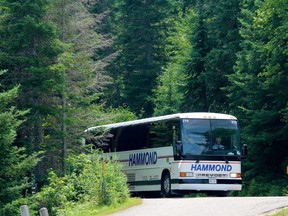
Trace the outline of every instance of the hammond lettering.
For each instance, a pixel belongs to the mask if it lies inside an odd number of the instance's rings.
[[[156,164],[157,162],[157,152],[153,151],[155,152],[145,152],[139,153],[129,154],[129,166],[147,165]]]
[[[232,166],[231,165],[221,164],[192,164],[191,167],[191,171],[230,171],[232,170]]]

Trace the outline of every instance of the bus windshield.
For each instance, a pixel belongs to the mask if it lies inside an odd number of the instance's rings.
[[[193,155],[240,155],[240,139],[238,125],[236,120],[206,119],[182,119],[181,141],[182,145],[182,156]]]

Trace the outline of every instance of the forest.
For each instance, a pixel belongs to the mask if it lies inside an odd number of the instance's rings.
[[[52,178],[49,169],[63,177],[69,170],[69,156],[77,157],[88,150],[84,148],[81,139],[86,128],[102,124],[182,112],[212,112],[233,114],[238,118],[241,126],[241,140],[248,145],[249,155],[243,162],[243,190],[233,195],[250,196],[287,195],[288,191],[288,12],[288,0],[77,0],[0,0],[0,209],[5,209],[14,201],[26,196],[33,184],[36,192]]]

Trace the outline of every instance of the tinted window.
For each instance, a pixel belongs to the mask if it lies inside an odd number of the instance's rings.
[[[240,141],[238,128],[237,121],[233,120],[219,120],[187,119],[183,119],[182,124],[182,141],[183,155],[240,155]]]
[[[171,121],[167,121],[155,122],[149,125],[149,137],[150,147],[154,148],[161,147],[170,146],[176,143],[177,140],[180,140],[179,131],[179,120],[169,120]]]
[[[105,152],[120,151],[125,151],[141,149],[150,148],[155,148],[169,146],[175,144],[177,140],[180,140],[179,131],[179,120],[172,120],[168,121],[162,121],[136,125],[124,127],[114,128],[110,129],[110,131],[101,131],[93,132],[89,139],[89,143],[92,143],[95,147],[100,149]]]
[[[183,127],[182,134],[183,155],[189,154],[192,155],[197,155],[202,154],[207,147],[210,141],[211,141],[210,128],[210,121],[208,120],[185,119],[184,119],[183,118],[182,129]]]

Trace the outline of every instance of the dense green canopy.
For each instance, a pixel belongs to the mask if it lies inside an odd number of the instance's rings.
[[[243,142],[248,143],[249,155],[243,166],[244,186],[243,194],[252,195],[283,194],[287,185],[286,167],[288,163],[288,61],[288,4],[287,0],[218,0],[216,4],[215,0],[103,0],[99,1],[45,0],[0,0],[0,70],[7,70],[0,77],[0,142],[0,206],[20,196],[22,192],[7,194],[4,190],[10,190],[10,185],[5,183],[8,173],[3,170],[9,170],[9,178],[17,182],[20,176],[32,177],[31,172],[39,186],[44,184],[47,176],[47,169],[52,168],[58,173],[64,174],[66,170],[65,160],[69,154],[77,154],[83,150],[80,140],[83,132],[87,127],[129,119],[181,112],[208,111],[234,114],[240,121]],[[44,159],[32,170],[37,161],[34,155],[44,150]],[[11,165],[28,160],[31,156],[34,162],[29,166],[15,166]]]

